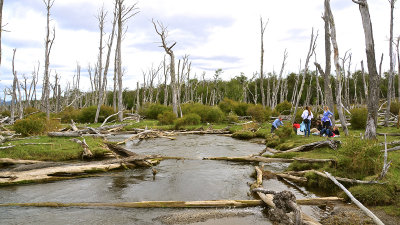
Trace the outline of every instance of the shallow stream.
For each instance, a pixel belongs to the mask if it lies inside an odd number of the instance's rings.
[[[202,160],[203,157],[236,156],[241,156],[259,153],[264,149],[264,145],[240,141],[228,137],[217,135],[181,135],[175,140],[161,138],[148,140],[136,144],[137,141],[127,143],[126,147],[139,154],[157,154],[165,156],[184,157],[186,160],[165,160],[155,167],[157,174],[153,177],[151,169],[143,168],[103,174],[99,177],[76,179],[47,183],[0,187],[0,203],[35,202],[122,202],[145,201],[169,201],[224,200],[230,199],[235,200],[255,199],[248,194],[249,190],[248,184],[254,181],[250,176],[254,171],[254,165],[221,161]],[[260,207],[241,209],[138,209],[116,208],[38,208],[6,207],[0,209],[0,224],[190,224],[269,224]],[[315,195],[296,185],[271,179],[263,182],[263,187],[276,191],[289,190],[293,192],[298,199],[315,197]],[[317,207],[304,206],[302,211],[317,218],[323,214],[322,210]],[[278,171],[282,170],[288,165],[283,163],[273,163],[265,165],[265,170]],[[124,140],[130,135],[118,135],[108,139],[114,141]]]

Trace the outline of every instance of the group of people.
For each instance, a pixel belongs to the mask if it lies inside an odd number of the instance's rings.
[[[328,110],[330,109],[325,105],[324,110],[321,120],[316,122],[318,127],[311,129],[311,120],[315,117],[311,111],[309,106],[306,107],[301,116],[303,120],[301,124],[295,123],[293,124],[293,128],[296,133],[303,132],[305,137],[309,137],[310,133],[316,135],[323,136],[332,137],[340,135],[338,128],[332,125],[331,117],[334,114]],[[272,133],[281,126],[283,126],[282,118],[280,117],[272,123],[271,132]]]

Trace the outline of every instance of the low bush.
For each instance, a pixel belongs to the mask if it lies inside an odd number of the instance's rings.
[[[366,205],[374,206],[383,205],[388,205],[393,203],[395,194],[394,188],[391,187],[387,185],[376,184],[372,184],[370,185],[360,185],[354,186],[349,188],[349,190],[355,198],[361,202]],[[350,200],[346,194],[344,193],[343,193],[339,196],[345,198],[346,200]]]
[[[275,110],[281,114],[284,115],[290,115],[290,111],[292,107],[292,104],[287,101],[284,101],[276,105]]]
[[[340,175],[346,176],[350,176],[359,179],[363,179],[364,177],[376,174],[380,172],[382,167],[382,154],[380,150],[383,148],[373,141],[362,140],[358,138],[352,138],[347,140],[343,145],[337,152],[338,161],[337,166],[340,171],[347,171]]]
[[[278,145],[276,149],[283,151],[290,149],[295,147],[295,143],[290,141],[285,141],[287,142],[284,142],[279,145]]]
[[[224,118],[224,113],[219,109],[221,108],[215,107],[211,107],[206,111],[204,119],[202,117],[202,121],[204,122],[217,123],[221,122]]]
[[[97,109],[97,106],[89,106],[91,107],[83,108],[80,112],[78,117],[78,121],[82,123],[93,123],[94,121]],[[114,114],[114,111],[112,107],[108,106],[102,105],[100,109],[98,120],[98,122],[103,122],[105,119],[106,118],[111,115]]]
[[[39,110],[33,107],[28,107],[24,109],[24,115],[26,116],[34,113],[39,112]]]
[[[271,116],[276,117],[277,117],[281,114],[275,109],[273,111],[272,109]]]
[[[140,111],[140,115],[144,116],[148,119],[157,119],[159,114],[161,114],[167,111],[171,111],[172,113],[172,109],[171,107],[160,104],[146,104]]]
[[[255,132],[255,137],[261,138],[265,138],[270,134],[270,130],[264,129],[260,129]]]
[[[219,108],[226,114],[227,114],[234,111],[235,107],[237,104],[238,103],[230,99],[226,98],[224,98],[218,105]]]
[[[275,134],[281,139],[287,139],[293,136],[294,134],[294,132],[292,126],[289,124],[284,124],[286,125],[282,126],[275,130]]]
[[[258,122],[263,122],[268,121],[271,115],[271,111],[269,108],[265,109],[260,105],[252,105],[248,107],[247,111],[247,115],[252,116],[252,118]]]
[[[254,138],[256,136],[255,133],[247,130],[239,130],[241,131],[236,131],[236,132],[232,134],[232,137],[237,139],[246,140]]]
[[[399,114],[400,106],[400,102],[398,101],[392,101],[390,107],[390,112],[394,114],[394,115],[398,115]]]
[[[226,120],[230,123],[237,123],[239,120],[238,116],[236,114],[232,113],[231,113],[226,116]]]
[[[266,146],[273,148],[277,146],[281,143],[281,140],[277,135],[273,134],[269,134],[268,136],[267,134],[266,141]]]
[[[201,117],[199,115],[192,113],[185,115],[181,118],[177,119],[175,122],[175,129],[179,129],[186,125],[196,125],[200,124],[201,120]]]
[[[241,102],[240,102],[235,106],[234,111],[238,116],[245,116],[247,115],[247,111],[250,105],[250,104],[245,103]]]
[[[366,108],[353,108],[351,112],[351,117],[350,122],[353,129],[366,129],[367,117],[368,112]]]
[[[159,126],[160,125],[168,125],[173,124],[176,119],[176,115],[172,112],[168,111],[167,111],[163,112],[164,113],[158,115]]]
[[[6,117],[10,117],[11,116],[11,112],[9,110],[5,110],[1,112],[1,116]]]
[[[24,119],[18,120],[15,122],[13,127],[16,133],[20,133],[24,136],[38,135],[44,133],[46,129],[46,120],[41,118],[40,118],[29,117]]]
[[[295,119],[295,123],[297,123],[301,124],[303,121],[302,117],[301,116],[303,112],[304,111],[299,108],[296,113]]]
[[[57,114],[58,117],[61,118],[61,122],[64,123],[70,123],[71,121],[71,119],[75,121],[78,121],[79,119],[80,111],[75,109],[74,107],[70,106],[71,107],[67,107],[62,111]],[[94,121],[94,118],[93,119]]]

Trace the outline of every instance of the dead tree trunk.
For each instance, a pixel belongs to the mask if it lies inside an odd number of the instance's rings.
[[[15,111],[16,93],[16,87],[18,82],[17,73],[15,70],[15,64],[14,66],[15,58],[16,49],[13,49],[12,69],[13,75],[13,82],[11,96],[12,97],[11,104],[11,110],[10,108],[11,114],[11,123],[14,123],[15,117]]]
[[[330,36],[334,51],[334,62],[336,71],[337,81],[336,100],[337,104],[337,108],[342,128],[346,136],[348,135],[348,131],[345,117],[343,113],[342,106],[342,96],[341,91],[342,87],[341,78],[342,80],[341,73],[341,68],[339,62],[339,52],[338,45],[336,39],[336,31],[335,24],[332,12],[331,11],[330,4],[330,0],[327,0],[328,4],[325,5],[326,9],[325,10],[327,14],[327,17],[329,21],[330,29]]]
[[[50,117],[50,83],[49,78],[50,74],[49,72],[50,58],[50,54],[52,46],[54,42],[55,36],[55,29],[53,26],[53,36],[51,40],[50,37],[50,10],[54,3],[54,0],[44,0],[47,12],[47,23],[46,30],[45,51],[45,65],[43,90],[44,96],[42,96],[42,104],[44,105],[47,119],[51,118]]]
[[[372,25],[369,12],[368,4],[366,0],[361,0],[357,1],[355,0],[351,0],[355,3],[359,5],[359,8],[362,19],[363,26],[365,37],[366,51],[368,67],[369,75],[369,90],[367,106],[368,112],[367,123],[365,135],[365,139],[376,139],[377,116],[378,106],[377,102],[379,102],[379,88],[380,78],[377,72],[374,44]]]
[[[330,3],[329,2],[328,0],[325,0],[325,9],[323,18],[324,22],[325,40],[325,71],[322,70],[321,66],[317,63],[315,63],[321,75],[323,76],[324,80],[324,90],[326,102],[329,108],[332,110],[334,109],[334,102],[332,92],[330,72],[331,74],[331,44],[329,31],[330,27],[328,17],[326,10],[326,5]],[[331,120],[333,124],[335,123],[335,119],[333,115]]]
[[[262,100],[262,106],[265,108],[266,105],[265,96],[263,84],[264,84],[264,73],[263,69],[264,59],[264,33],[268,22],[268,20],[266,24],[263,23],[262,17],[260,17],[261,33],[261,46],[260,69],[260,88]],[[269,105],[268,102],[267,105]]]
[[[167,38],[168,31],[165,26],[161,23],[157,21],[157,24],[152,20],[156,33],[160,36],[162,44],[162,46],[167,54],[170,56],[170,72],[171,80],[172,98],[172,102],[173,112],[177,117],[178,115],[177,100],[177,90],[175,76],[175,58],[174,53],[172,49],[176,44],[176,42],[169,46],[167,46],[166,38]]]
[[[98,79],[98,93],[97,108],[94,122],[97,123],[101,107],[101,106],[106,98],[106,92],[107,76],[109,65],[112,47],[114,38],[116,21],[117,19],[117,5],[115,4],[113,21],[112,24],[112,31],[109,37],[109,39],[107,45],[108,48],[104,71],[102,66],[103,64],[102,60],[103,48],[103,40],[104,20],[106,16],[106,13],[104,12],[104,8],[102,8],[97,17],[99,23],[100,37],[99,53],[97,69]]]
[[[282,91],[283,87],[283,84],[282,77],[284,69],[286,64],[286,60],[288,56],[287,50],[285,49],[284,53],[284,57],[282,63],[281,68],[277,82],[277,86],[276,84],[273,90],[272,97],[271,109],[275,108],[278,102],[278,94],[280,86]],[[282,99],[283,97],[281,93],[281,95],[281,102],[283,101]]]
[[[166,60],[164,55],[163,65],[164,79],[164,102],[163,102],[166,107],[168,104],[168,87],[167,83],[168,79],[168,66],[166,64]]]
[[[2,16],[3,4],[4,0],[0,0],[0,64],[1,66],[1,62],[2,56],[1,58],[2,53],[1,42],[1,37],[3,25],[2,24]]]
[[[398,38],[397,36],[396,45],[397,58],[398,74],[398,102],[400,102],[400,53],[399,49],[400,35]]]
[[[305,77],[308,71],[308,66],[309,60],[314,53],[316,46],[316,40],[318,36],[318,32],[314,38],[314,33],[312,29],[310,44],[306,59],[303,73],[303,77],[299,92],[298,93],[296,102],[292,118],[291,123],[294,123],[297,111],[297,110],[302,93],[305,81]]]
[[[394,7],[396,0],[390,0],[389,2],[391,7],[390,14],[390,30],[389,49],[390,67],[388,79],[388,83],[387,100],[387,104],[385,116],[384,126],[388,128],[389,123],[388,123],[390,115],[390,108],[392,96],[392,91],[394,91],[393,87],[392,89],[393,84],[394,72],[394,66],[393,47],[393,13]]]

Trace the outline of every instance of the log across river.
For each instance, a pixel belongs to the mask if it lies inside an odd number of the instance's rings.
[[[249,183],[255,182],[251,175],[254,171],[254,166],[248,163],[207,160],[201,160],[205,157],[230,157],[244,155],[256,154],[263,150],[265,146],[253,143],[240,141],[220,135],[179,135],[176,140],[162,139],[145,140],[136,145],[136,141],[126,143],[125,147],[139,154],[155,154],[174,157],[182,157],[186,160],[169,159],[163,161],[153,168],[157,170],[155,177],[150,168],[138,168],[130,170],[110,172],[94,177],[59,181],[55,182],[13,186],[0,187],[0,203],[23,203],[56,202],[73,206],[74,203],[88,203],[86,207],[64,207],[60,208],[46,207],[35,207],[1,206],[0,211],[1,223],[10,224],[78,224],[86,223],[95,224],[235,224],[269,224],[268,219],[263,215],[261,206],[246,208],[197,209],[102,207],[94,207],[98,202],[110,205],[126,202],[157,201],[188,201],[225,200],[255,200],[253,196],[249,195]],[[263,185],[274,191],[289,190],[295,194],[297,199],[302,199],[318,197],[304,188],[291,183],[287,183],[276,179],[264,180]],[[301,206],[303,212],[318,219],[324,212],[316,206]],[[265,164],[265,169],[276,172],[282,172],[288,164],[279,162]],[[114,136],[112,141],[125,140],[129,135]]]

